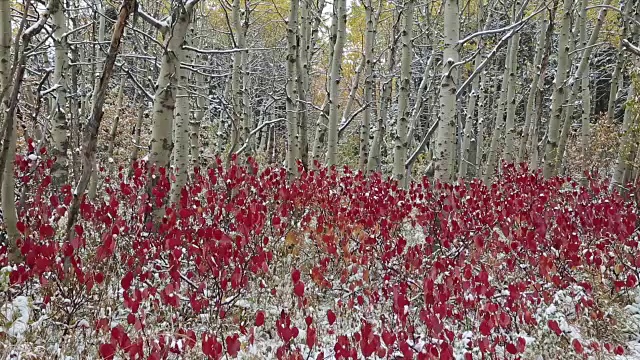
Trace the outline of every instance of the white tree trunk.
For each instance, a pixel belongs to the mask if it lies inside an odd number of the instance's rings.
[[[485,138],[485,126],[487,110],[487,104],[486,97],[487,99],[486,89],[488,85],[487,82],[487,75],[486,70],[482,72],[480,86],[478,104],[477,103],[478,111],[478,115],[476,141],[475,163],[476,175],[477,178],[482,178],[483,174],[483,161]]]
[[[444,39],[445,47],[443,55],[443,74],[440,89],[440,115],[434,155],[435,167],[435,178],[442,182],[451,182],[453,175],[453,161],[455,149],[455,130],[457,126],[456,91],[457,89],[452,69],[452,65],[459,61],[459,53],[458,46],[460,26],[459,17],[459,0],[444,0]]]
[[[179,202],[182,188],[186,185],[188,179],[189,163],[189,149],[190,145],[189,138],[190,106],[189,96],[187,91],[188,81],[191,72],[178,66],[177,96],[174,114],[173,141],[175,145],[173,149],[173,169],[175,176],[175,181],[172,185],[170,202],[176,204]],[[192,51],[184,50],[178,54],[180,63],[188,64],[192,63]]]
[[[304,168],[308,170],[308,145],[307,122],[308,118],[307,107],[307,94],[309,90],[309,69],[308,65],[310,56],[311,27],[309,23],[309,13],[308,0],[301,0],[299,10],[300,14],[299,45],[299,54],[296,59],[296,84],[298,93],[297,110],[298,115],[297,134],[297,140],[299,156]]]
[[[470,149],[472,134],[473,124],[475,117],[476,104],[478,96],[480,77],[476,77],[472,83],[472,90],[469,99],[467,109],[467,116],[464,127],[463,140],[461,147],[461,153],[458,176],[460,178],[466,178],[468,175],[468,164],[470,164]],[[482,55],[478,53],[475,60],[475,67],[477,69],[482,62]]]
[[[588,80],[589,59],[597,40],[606,15],[606,8],[601,9],[601,10],[588,42],[584,50],[576,73],[570,78],[567,85],[568,95],[568,101],[565,110],[565,116],[558,147],[556,162],[556,167],[563,163],[564,154],[568,137],[573,121],[573,115],[575,103],[580,92],[579,89],[585,76]],[[605,0],[603,5],[608,6],[612,0]]]
[[[396,63],[396,56],[397,48],[395,40],[397,36],[398,30],[397,24],[399,19],[399,14],[396,6],[393,13],[393,26],[390,39],[391,45],[388,51],[388,57],[386,58],[387,68],[388,80],[382,84],[382,91],[380,98],[376,123],[373,132],[373,137],[370,148],[367,171],[369,173],[381,170],[381,148],[383,141],[391,98],[393,86],[393,82]]]
[[[322,106],[316,122],[314,141],[312,148],[312,156],[313,168],[317,164],[321,164],[324,149],[327,139],[330,90],[330,77],[327,77],[326,84],[325,83],[326,97]],[[329,34],[329,46],[330,54],[328,60],[328,64],[327,68],[330,69],[333,60],[337,35],[338,20],[335,1],[334,1]],[[312,44],[318,36],[318,29],[322,18],[323,8],[319,8],[318,11],[312,32],[311,39]],[[324,0],[321,0],[320,3],[324,4]]]
[[[631,163],[634,159],[633,155],[633,143],[635,139],[634,132],[634,126],[638,121],[638,117],[633,106],[627,106],[625,109],[624,118],[622,128],[622,137],[619,150],[618,157],[614,170],[611,183],[611,189],[619,188],[625,185],[625,173],[628,169],[632,169]],[[627,95],[628,102],[635,98],[636,92],[633,82],[629,87]]]
[[[512,63],[512,58],[513,36],[508,42],[507,54],[505,61],[505,65],[497,107],[493,133],[492,132],[490,145],[487,156],[487,165],[483,177],[483,181],[488,184],[494,176],[499,158],[499,154],[500,144],[503,138],[505,123],[504,113],[509,85],[510,71],[510,67]]]
[[[617,51],[616,64],[613,72],[611,78],[609,97],[607,111],[607,117],[609,120],[613,120],[615,113],[615,103],[619,96],[621,86],[619,86],[620,81],[619,80],[622,74],[622,69],[624,65],[625,52],[621,42],[620,41]],[[628,19],[626,18],[630,13],[632,7],[629,1],[621,2],[621,7],[620,11],[622,14],[622,34],[620,35],[620,39],[626,39]]]
[[[229,154],[235,153],[237,147],[242,145],[248,136],[249,129],[247,126],[248,116],[245,116],[245,108],[244,104],[245,98],[245,85],[244,70],[245,56],[243,51],[238,51],[234,53],[232,74],[231,87],[231,97],[233,112],[231,121],[236,125],[232,127],[231,146]],[[232,9],[232,24],[235,35],[234,39],[236,49],[246,48],[246,43],[244,31],[241,20],[240,0],[233,0]]]
[[[68,54],[68,46],[66,36],[67,28],[65,11],[63,0],[54,0],[51,15],[55,29],[53,33],[53,39],[55,51],[55,66],[52,80],[55,87],[57,87],[52,119],[50,130],[51,154],[56,160],[51,170],[52,178],[53,183],[59,186],[68,182],[68,158],[67,153],[69,142],[68,137],[67,108],[67,90]]]
[[[471,148],[472,134],[476,109],[476,105],[480,90],[480,77],[476,76],[472,83],[472,90],[468,100],[467,113],[463,134],[463,138],[460,153],[460,160],[458,176],[460,178],[466,178],[469,174],[468,165],[475,165],[471,161]],[[484,15],[483,0],[478,2],[479,7],[478,14],[478,30],[488,30],[491,24],[492,14],[490,11],[488,15],[484,27],[480,27],[480,22],[484,20]],[[476,69],[479,68],[483,60],[482,52],[480,50],[476,56],[474,65]],[[483,126],[478,122],[477,126],[479,130]],[[483,45],[481,41],[478,45],[478,50]],[[478,142],[478,137],[476,132],[476,145]],[[479,152],[476,146],[476,154]],[[477,119],[481,119],[479,115]],[[480,113],[480,108],[478,113]]]
[[[10,92],[9,88],[11,85],[11,60],[12,30],[11,26],[12,22],[11,17],[11,1],[0,1],[0,128],[2,128],[4,116],[4,112],[2,108],[4,103],[8,101]]]
[[[556,175],[557,170],[556,161],[558,153],[560,123],[562,118],[566,87],[565,82],[569,65],[568,57],[569,43],[569,33],[571,30],[571,9],[573,2],[572,0],[564,0],[563,8],[560,14],[560,31],[558,43],[557,67],[554,90],[552,95],[551,118],[550,118],[544,157],[544,162],[543,173],[545,178],[549,178]]]
[[[20,234],[17,228],[17,220],[18,222],[15,200],[15,179],[14,174],[16,147],[17,131],[17,121],[13,121],[13,135],[11,136],[3,175],[1,201],[2,205],[2,215],[8,239],[10,244],[14,244],[20,235]]]
[[[534,59],[535,72],[533,77],[528,96],[525,111],[525,120],[523,128],[523,132],[519,149],[517,161],[522,163],[524,160],[528,142],[532,116],[537,93],[538,83],[540,78],[542,61],[546,44],[546,35],[549,24],[547,18],[543,17],[541,20],[537,42],[536,53]]]
[[[510,58],[509,71],[508,69],[509,77],[506,98],[507,103],[506,110],[505,139],[505,145],[503,153],[503,159],[507,162],[513,162],[516,158],[514,142],[516,131],[515,125],[516,97],[517,74],[518,62],[518,51],[520,39],[519,32],[513,36]],[[516,9],[520,7],[518,1],[516,4]]]
[[[291,0],[291,10],[288,21],[287,36],[288,51],[286,67],[286,101],[287,143],[286,164],[288,173],[292,176],[296,176],[298,174],[296,161],[299,157],[298,126],[298,118],[296,112],[297,107],[296,104],[298,96],[295,77],[296,73],[298,33],[298,18],[299,0]]]
[[[398,118],[396,131],[394,135],[394,148],[393,177],[401,183],[405,183],[405,163],[407,159],[407,153],[408,149],[407,138],[408,128],[410,115],[409,98],[409,93],[411,89],[412,38],[413,16],[414,4],[414,0],[406,0],[404,6],[404,20],[401,39],[402,43],[400,79],[400,85],[398,101]]]
[[[194,117],[193,121],[190,122],[190,156],[192,169],[199,168],[201,165],[200,142],[200,128],[206,112],[209,102],[204,80],[204,76],[199,73],[196,76],[196,83],[200,92],[196,99],[197,110]]]
[[[188,30],[194,3],[190,2],[185,7],[176,9],[179,12],[175,24],[167,37],[165,45],[167,49],[163,55],[153,105],[153,121],[150,159],[150,163],[160,168],[168,168],[171,153],[173,149],[172,133],[174,112],[176,105],[176,98],[180,64],[179,55],[182,50],[182,45]]]
[[[366,29],[364,49],[365,68],[364,91],[364,97],[365,107],[360,127],[359,148],[359,157],[358,168],[361,172],[366,173],[368,167],[370,134],[373,85],[373,52],[375,41],[377,22],[374,16],[372,0],[365,0],[363,4],[365,8],[365,15]]]
[[[346,23],[347,19],[346,6],[346,0],[336,0],[336,13],[337,21],[336,40],[331,65],[329,91],[329,112],[328,129],[327,152],[327,166],[330,167],[338,163],[337,151],[338,145],[338,137],[339,101],[340,97],[339,86],[341,78],[340,72],[342,63],[343,51],[346,38]]]

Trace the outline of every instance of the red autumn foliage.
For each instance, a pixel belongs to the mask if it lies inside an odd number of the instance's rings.
[[[104,182],[104,197],[82,202],[79,219],[68,244],[64,240],[63,220],[72,198],[71,188],[53,189],[48,171],[50,164],[18,158],[18,178],[32,190],[21,206],[18,243],[24,259],[10,275],[11,287],[23,292],[39,283],[40,296],[56,304],[68,299],[80,305],[97,296],[111,294],[122,307],[124,320],[116,325],[98,316],[94,335],[102,340],[96,351],[103,358],[162,359],[196,349],[210,359],[238,356],[244,347],[261,341],[257,334],[273,333],[279,343],[272,351],[281,359],[323,358],[328,351],[338,359],[402,356],[406,359],[454,359],[454,348],[463,347],[465,359],[473,352],[514,358],[526,350],[526,341],[517,333],[520,328],[539,325],[533,309],[550,302],[556,292],[581,287],[575,311],[586,316],[599,309],[591,297],[594,285],[585,274],[602,269],[603,281],[617,293],[637,286],[639,269],[636,201],[608,191],[608,182],[591,177],[585,187],[566,177],[546,180],[522,167],[505,166],[500,177],[489,187],[478,181],[431,185],[428,178],[405,189],[377,174],[367,177],[344,168],[341,174],[334,169],[301,172],[300,178],[289,181],[285,170],[268,168],[260,172],[251,158],[247,166],[217,166],[196,172],[177,204],[165,205],[170,182],[165,170],[152,172],[157,186],[148,191],[149,173],[138,163],[128,178],[124,171]],[[572,343],[575,353],[599,352],[625,353],[622,344],[593,344],[586,348],[576,339]],[[283,250],[284,238],[294,230],[300,251],[295,257]],[[254,299],[253,317],[240,316],[237,310],[243,299]],[[556,320],[548,320],[547,327],[559,337],[563,332]],[[165,207],[164,218],[154,224],[153,208]],[[336,300],[322,305],[327,297]]]

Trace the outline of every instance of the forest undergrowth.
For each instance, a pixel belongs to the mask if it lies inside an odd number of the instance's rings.
[[[21,261],[9,263],[3,246],[0,350],[5,358],[13,354],[21,359],[202,359],[242,358],[247,359],[397,359],[564,358],[610,358],[632,354],[640,331],[638,225],[636,188],[630,186],[622,193],[611,191],[609,181],[594,175],[580,183],[564,176],[547,180],[523,166],[504,165],[499,177],[489,187],[478,181],[430,185],[428,178],[405,189],[378,174],[368,177],[347,168],[306,171],[290,182],[285,169],[259,167],[250,157],[242,167],[238,158],[227,168],[220,159],[214,167],[194,171],[177,204],[165,205],[172,175],[161,169],[149,177],[143,162],[104,180],[102,196],[82,203],[79,219],[67,241],[65,230],[67,211],[73,197],[70,185],[58,192],[52,184],[44,148],[39,154],[17,158],[18,189],[30,189],[18,200]],[[154,222],[154,209],[165,207],[161,221]]]

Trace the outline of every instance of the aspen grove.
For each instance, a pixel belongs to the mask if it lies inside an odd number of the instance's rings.
[[[0,0],[0,360],[9,359],[291,359],[416,359],[640,359],[640,93],[640,0]]]

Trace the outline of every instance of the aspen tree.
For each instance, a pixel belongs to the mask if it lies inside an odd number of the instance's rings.
[[[297,90],[295,78],[296,72],[298,33],[298,18],[299,0],[291,0],[291,8],[288,21],[287,34],[288,53],[286,67],[286,110],[287,132],[287,141],[286,164],[287,170],[290,176],[297,176],[297,166],[296,161],[299,157],[298,126],[296,110]]]
[[[330,167],[337,164],[338,159],[337,155],[338,139],[339,97],[340,99],[339,88],[341,77],[341,69],[344,45],[346,38],[346,23],[347,19],[346,8],[346,0],[336,0],[336,8],[337,26],[335,47],[333,53],[333,58],[331,62],[331,67],[329,85],[329,114],[328,125],[327,148],[327,155],[326,164]]]
[[[563,112],[562,108],[565,100],[566,86],[565,82],[569,68],[568,58],[569,46],[569,33],[571,30],[571,11],[573,0],[564,0],[562,11],[560,15],[560,24],[558,44],[558,55],[556,77],[554,81],[554,88],[552,96],[552,101],[550,118],[544,157],[543,175],[546,179],[556,175],[557,170],[556,165],[556,160],[558,152],[560,123]]]
[[[66,11],[63,0],[54,0],[51,12],[51,18],[53,22],[54,28],[52,39],[54,44],[55,52],[55,66],[52,79],[53,83],[56,88],[55,95],[54,112],[50,129],[51,155],[56,159],[51,171],[52,176],[52,180],[56,185],[60,186],[64,184],[68,181],[68,159],[67,152],[69,146],[67,112],[67,92],[68,88],[67,77],[69,66],[68,46],[66,37],[67,27]]]
[[[601,10],[588,42],[584,48],[580,62],[574,75],[570,77],[567,83],[567,104],[564,110],[565,114],[563,125],[557,151],[556,166],[561,166],[563,159],[567,141],[572,122],[575,103],[579,94],[579,90],[582,83],[583,77],[587,76],[589,67],[589,60],[595,44],[596,44],[606,13],[606,7]],[[605,0],[603,5],[607,7],[612,0]]]
[[[442,78],[440,86],[440,112],[434,156],[435,158],[435,178],[440,181],[445,182],[451,182],[453,173],[452,167],[455,147],[455,131],[457,124],[456,93],[456,84],[452,67],[459,60],[459,54],[458,45],[460,28],[459,17],[459,4],[458,0],[444,0],[444,39],[445,49],[443,53],[443,61]]]
[[[394,148],[393,177],[403,184],[405,180],[405,163],[407,159],[408,144],[407,137],[408,127],[410,115],[409,100],[409,95],[411,84],[412,43],[412,36],[414,0],[406,0],[404,6],[404,20],[401,38],[402,44],[401,60],[400,83],[398,102],[398,118],[396,131],[394,135]]]
[[[369,141],[371,121],[371,109],[373,89],[373,52],[375,40],[377,21],[375,15],[374,17],[372,0],[365,0],[363,4],[365,9],[366,34],[365,35],[364,54],[365,68],[364,73],[365,77],[364,82],[364,103],[365,108],[363,112],[362,121],[360,126],[359,139],[359,154],[358,169],[364,173],[367,172],[369,156]]]
[[[536,51],[533,62],[535,70],[532,80],[529,93],[527,99],[525,110],[523,131],[517,159],[518,163],[524,161],[532,121],[533,111],[537,93],[538,84],[541,76],[542,62],[544,53],[546,46],[546,35],[548,27],[548,19],[542,16],[540,23],[539,33],[538,34]]]

